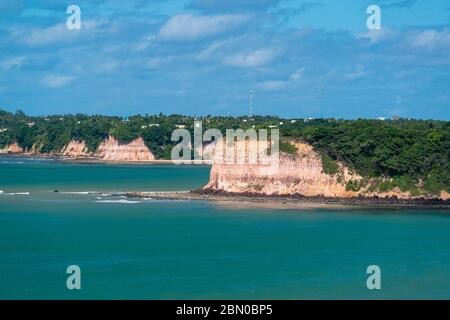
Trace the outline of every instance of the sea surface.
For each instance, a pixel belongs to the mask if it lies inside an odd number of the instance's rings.
[[[6,156],[0,156],[0,299],[289,299],[450,299],[450,210],[372,209],[292,209],[288,210],[259,207],[246,203],[220,203],[196,201],[129,200],[113,192],[139,191],[189,190],[203,186],[208,181],[209,167],[201,166],[72,164],[55,161]],[[68,290],[66,268],[75,264],[81,268],[81,290]],[[368,290],[366,283],[370,264],[381,268],[381,290]]]

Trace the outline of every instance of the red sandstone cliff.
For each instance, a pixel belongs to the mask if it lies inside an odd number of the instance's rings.
[[[85,157],[90,155],[90,154],[87,149],[87,147],[84,141],[77,141],[73,140],[69,142],[69,143],[61,152],[62,156],[73,157]]]
[[[18,145],[17,143],[12,143],[9,145],[4,149],[0,150],[1,152],[6,153],[22,153],[24,152],[23,148]]]
[[[103,160],[107,161],[128,162],[126,161],[135,162],[155,161],[154,155],[145,144],[143,138],[138,138],[128,143],[123,142],[113,137],[109,137],[101,143],[96,153],[89,152],[85,142],[72,140],[60,152],[49,154],[41,154],[39,146],[33,146],[28,154],[55,156],[62,156],[70,158],[86,158]],[[8,147],[0,151],[4,153],[24,153],[24,150],[16,143],[8,145]]]
[[[214,191],[221,191],[233,193],[248,193],[266,195],[293,195],[335,197],[344,198],[362,196],[397,197],[403,199],[409,199],[413,198],[409,192],[403,192],[397,189],[384,193],[376,192],[369,192],[367,187],[357,191],[346,191],[346,186],[349,181],[360,181],[362,177],[352,172],[342,164],[338,163],[339,173],[334,175],[324,174],[321,157],[311,146],[305,143],[295,143],[297,154],[291,155],[280,153],[278,169],[268,170],[268,166],[263,164],[227,164],[222,161],[218,163],[219,158],[214,156],[214,162],[210,175],[210,182],[202,189]],[[440,198],[446,200],[450,198],[448,192],[442,192]]]
[[[123,162],[124,161],[154,161],[155,157],[149,149],[145,144],[143,138],[140,137],[130,143],[126,143],[122,142],[115,138],[110,136],[110,137],[101,143],[95,155],[102,160]]]
[[[269,195],[288,195],[299,194],[308,196],[344,197],[355,196],[356,192],[346,191],[345,185],[347,180],[360,178],[354,174],[351,174],[347,168],[341,166],[344,180],[339,184],[337,176],[333,176],[323,173],[322,164],[320,156],[314,151],[310,145],[303,143],[295,143],[298,151],[296,156],[280,153],[278,169],[268,170],[268,166],[263,164],[217,164],[217,156],[211,171],[209,183],[204,188],[206,189],[217,190],[235,193],[253,193]]]

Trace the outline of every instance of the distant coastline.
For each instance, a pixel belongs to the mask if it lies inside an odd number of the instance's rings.
[[[186,161],[182,163],[178,164],[171,160],[166,160],[160,159],[140,161],[132,161],[110,160],[104,160],[99,158],[93,157],[73,157],[50,154],[24,153],[16,153],[0,152],[0,156],[15,158],[19,157],[26,158],[33,158],[50,159],[58,161],[67,163],[90,164],[100,164],[123,165],[189,165],[198,165],[211,166],[212,164],[210,160],[196,160]]]
[[[445,201],[450,200],[450,166],[448,150],[450,150],[450,121],[393,119],[389,120],[362,119],[354,120],[332,119],[282,119],[270,116],[232,117],[191,117],[179,115],[138,115],[124,119],[107,116],[69,115],[30,117],[20,112],[15,114],[0,110],[0,147],[3,152],[28,157],[53,159],[69,163],[119,165],[179,165],[211,165],[210,180],[202,189],[217,192],[225,192],[229,195],[245,195],[256,194],[262,197],[278,195],[334,199],[353,199],[357,198],[388,199],[418,203],[439,199]],[[272,129],[277,142],[274,146],[278,146],[273,167],[266,168],[264,155],[268,149],[245,138],[256,134],[255,128],[262,130]],[[236,150],[220,149],[220,145],[210,139],[192,139],[192,132],[205,136],[210,130],[233,139]],[[259,157],[257,163],[235,161],[229,162],[228,154],[243,155],[250,160],[250,151]],[[185,158],[193,159],[212,156],[215,162],[199,160],[171,160],[180,156],[180,150]],[[232,135],[228,128],[239,128],[240,136],[234,130]],[[268,141],[267,131],[261,141]],[[181,129],[184,135],[177,136]]]

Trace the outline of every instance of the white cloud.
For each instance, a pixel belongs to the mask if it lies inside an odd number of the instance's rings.
[[[47,28],[33,28],[29,30],[19,30],[14,36],[18,36],[19,40],[27,45],[32,45],[30,46],[39,45],[45,45],[53,42],[66,41],[70,35],[70,31],[67,29],[65,24],[61,23]]]
[[[158,68],[162,66],[172,62],[176,58],[173,56],[167,56],[163,57],[152,57],[148,59],[146,65],[151,68]]]
[[[133,47],[135,51],[143,51],[148,49],[156,39],[156,36],[154,35],[149,35],[139,40]]]
[[[16,56],[18,57],[13,57],[5,59],[0,62],[0,66],[3,70],[8,71],[14,68],[19,68],[23,65],[27,63],[27,59],[25,57],[21,56]]]
[[[418,48],[432,50],[437,48],[448,47],[450,46],[450,30],[447,28],[440,31],[431,29],[423,30],[417,30],[401,31],[384,27],[380,30],[374,30],[358,34],[355,39],[367,40],[369,45],[379,44],[379,43],[390,40],[395,40],[402,46],[411,48]]]
[[[250,15],[238,14],[217,15],[211,16],[198,16],[190,14],[182,14],[174,16],[170,19],[160,28],[158,37],[163,40],[192,40],[210,36],[228,31],[236,28],[246,22],[250,19]]]
[[[260,49],[251,52],[234,54],[225,58],[223,62],[227,65],[239,67],[248,68],[258,67],[266,65],[272,61],[277,55],[277,51],[273,49]]]
[[[359,65],[352,71],[343,74],[344,79],[351,81],[359,79],[367,75],[368,73],[363,66]]]
[[[285,88],[289,83],[288,81],[274,80],[276,81],[266,81],[258,84],[257,87],[263,90],[272,91],[273,91]]]
[[[288,80],[270,80],[259,83],[257,86],[260,89],[268,91],[274,91],[286,88],[290,85],[295,83],[302,79],[304,75],[305,68],[301,68],[297,69],[290,75]]]
[[[304,74],[305,68],[300,68],[296,70],[291,74],[290,79],[292,81],[296,81],[300,80],[303,76]]]
[[[369,44],[372,45],[377,44],[383,41],[391,39],[398,35],[398,32],[392,29],[385,27],[381,28],[383,29],[377,30],[370,30],[366,32],[358,34],[355,39],[359,39],[368,40]]]
[[[218,49],[223,47],[226,44],[230,42],[230,40],[226,40],[228,41],[221,41],[212,43],[212,44],[203,50],[197,55],[197,59],[199,60],[203,60],[208,58],[212,56]]]
[[[45,86],[53,88],[58,88],[63,86],[67,84],[75,78],[73,76],[57,75],[48,75],[42,79],[42,82]]]
[[[445,29],[441,31],[431,30],[425,30],[412,35],[408,41],[411,46],[416,47],[431,49],[450,45],[450,33],[448,29]]]
[[[45,28],[38,27],[29,29],[20,29],[12,33],[12,37],[29,46],[34,46],[45,45],[58,42],[65,42],[77,39],[82,35],[86,36],[98,30],[98,28],[107,22],[103,20],[83,20],[80,30],[68,30],[65,23],[61,23]]]
[[[96,66],[96,71],[98,71],[106,73],[110,73],[116,70],[120,65],[121,64],[120,61],[111,59],[112,60],[109,60],[103,61]]]

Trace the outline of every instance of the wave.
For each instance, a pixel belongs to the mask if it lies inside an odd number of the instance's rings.
[[[135,201],[120,199],[122,200],[99,200],[94,202],[101,203],[117,203],[128,204],[132,204],[141,203],[141,201]]]
[[[114,194],[108,193],[104,193],[93,191],[79,191],[75,192],[60,192],[58,193],[65,194],[82,195],[96,195],[104,197],[112,196]]]
[[[0,163],[5,164],[23,164],[26,162],[20,161],[3,161]]]
[[[92,194],[95,192],[83,191],[81,192],[59,192],[62,194],[68,194],[83,195],[87,195]]]
[[[9,195],[29,195],[32,193],[28,192],[22,192],[10,193],[6,193],[3,191],[1,191],[0,194]]]

